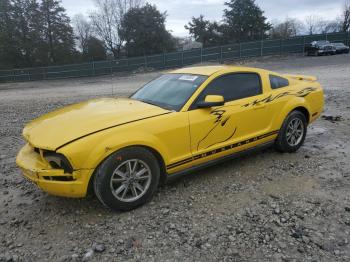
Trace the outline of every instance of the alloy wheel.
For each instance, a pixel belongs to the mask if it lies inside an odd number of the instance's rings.
[[[302,120],[298,118],[293,118],[288,125],[286,135],[287,143],[291,146],[295,146],[297,145],[302,141],[304,133],[304,126]]]
[[[131,159],[123,162],[115,169],[111,177],[110,183],[110,187],[113,194],[119,201],[128,202],[133,202],[137,200],[143,196],[147,191],[150,186],[151,182],[151,169],[146,163],[141,160],[137,159]]]

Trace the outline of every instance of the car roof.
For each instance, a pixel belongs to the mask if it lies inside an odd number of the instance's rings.
[[[170,73],[175,74],[189,74],[202,75],[209,76],[216,73],[220,71],[226,71],[228,70],[232,72],[237,71],[257,71],[257,69],[256,68],[242,67],[234,66],[222,65],[220,66],[204,66],[188,67],[175,70],[170,72]]]
[[[331,43],[327,40],[316,40],[318,41],[313,41],[313,43],[324,43],[322,42]]]

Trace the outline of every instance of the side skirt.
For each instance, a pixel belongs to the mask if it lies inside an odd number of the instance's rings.
[[[171,174],[167,174],[166,179],[167,177],[167,181],[169,181],[194,172],[214,165],[224,162],[228,160],[232,160],[232,158],[235,158],[243,156],[249,154],[253,152],[261,151],[262,150],[270,147],[274,144],[274,140],[268,142],[242,151],[236,152],[231,154],[217,159],[211,160],[205,163],[197,165],[181,171]]]

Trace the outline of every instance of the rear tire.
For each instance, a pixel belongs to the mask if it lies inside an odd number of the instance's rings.
[[[140,147],[130,147],[118,151],[114,153],[105,160],[96,171],[94,179],[94,190],[97,197],[104,205],[114,210],[126,211],[131,210],[147,202],[152,198],[156,191],[159,183],[160,175],[160,169],[159,164],[156,158],[151,152],[144,148]]]
[[[277,138],[275,142],[275,147],[278,151],[282,152],[286,152],[290,153],[295,152],[301,147],[304,142],[306,136],[307,130],[307,121],[305,116],[302,112],[295,110],[288,115],[284,121]]]

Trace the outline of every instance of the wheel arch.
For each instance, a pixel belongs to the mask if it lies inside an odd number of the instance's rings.
[[[308,124],[310,123],[311,115],[311,111],[305,98],[299,97],[296,98],[291,100],[282,108],[282,109],[278,115],[277,119],[278,119],[274,124],[274,129],[279,130],[282,126],[284,121],[290,113],[296,110],[299,111],[305,115]]]
[[[165,182],[167,177],[166,172],[166,166],[165,161],[163,157],[160,152],[152,147],[143,145],[136,145],[136,147],[141,147],[146,149],[152,153],[156,158],[159,164],[160,168],[160,183],[164,183]]]
[[[291,111],[289,112],[298,111],[299,111],[304,114],[304,115],[306,119],[308,124],[310,121],[310,113],[308,109],[306,107],[302,106],[299,106],[295,108]]]
[[[125,149],[130,148],[136,147],[143,148],[147,150],[156,158],[158,163],[159,163],[160,169],[160,184],[165,183],[167,177],[166,172],[166,167],[164,159],[160,152],[151,146],[139,144],[134,144],[136,145],[131,145],[123,147],[111,152],[102,159],[94,169],[91,176],[90,175],[88,186],[88,194],[91,195],[93,194],[93,186],[94,178],[96,174],[97,171],[100,167],[105,161],[108,157],[117,152]]]

